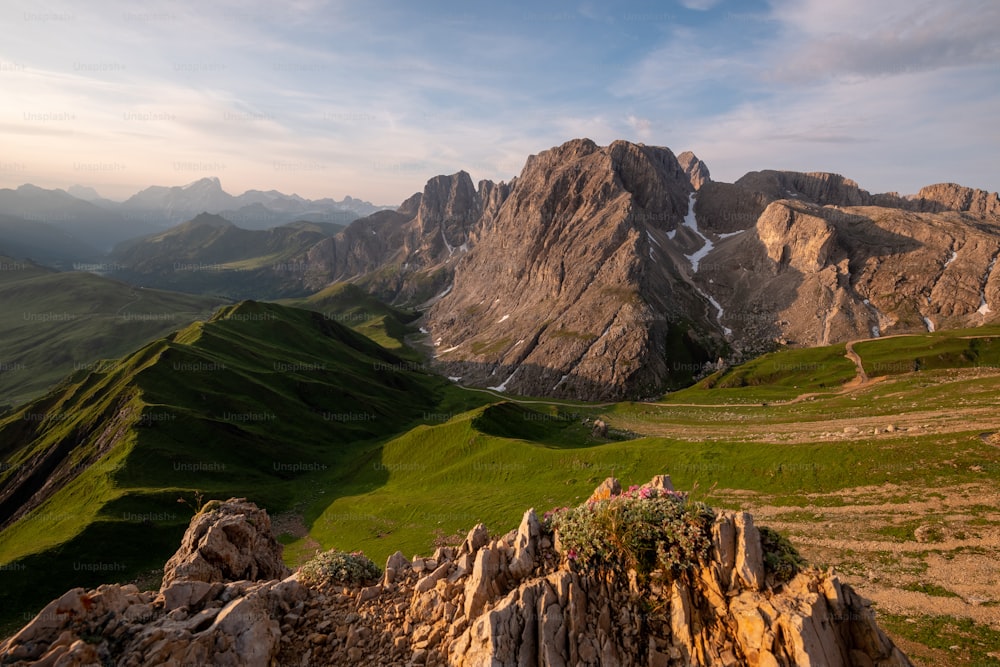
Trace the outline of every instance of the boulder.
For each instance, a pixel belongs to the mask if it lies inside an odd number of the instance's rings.
[[[161,591],[165,591],[176,581],[225,582],[247,580],[283,579],[291,573],[282,561],[283,546],[272,535],[270,518],[265,511],[244,499],[230,499],[198,514],[193,518],[182,540],[181,546],[165,565]]]

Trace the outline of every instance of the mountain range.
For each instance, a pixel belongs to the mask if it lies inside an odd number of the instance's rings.
[[[980,325],[994,321],[1000,304],[1000,276],[993,270],[1000,247],[1000,202],[996,194],[948,183],[929,186],[912,196],[872,194],[838,174],[771,171],[750,172],[733,183],[712,182],[708,166],[690,152],[676,155],[667,148],[617,141],[605,148],[580,138],[530,157],[520,175],[509,183],[473,182],[466,172],[436,177],[398,209],[364,217],[307,251],[304,262],[317,270],[305,273],[306,285],[315,290],[330,282],[353,281],[388,301],[422,306],[437,368],[467,384],[525,394],[600,400],[654,396],[723,363],[735,363],[785,344],[811,346],[881,335]]]
[[[347,196],[341,202],[328,198],[313,200],[274,191],[251,190],[235,196],[224,191],[218,178],[206,177],[184,186],[150,186],[121,203],[102,198],[91,188],[73,186],[66,190],[41,188],[28,184],[12,189],[0,189],[0,213],[5,217],[0,229],[0,251],[10,255],[35,259],[57,266],[68,266],[75,262],[89,262],[121,241],[164,231],[168,227],[183,223],[202,213],[220,214],[245,229],[262,230],[294,222],[305,221],[343,225],[384,208]],[[43,223],[68,237],[65,242],[79,245],[76,252],[36,240],[10,228],[13,223]]]

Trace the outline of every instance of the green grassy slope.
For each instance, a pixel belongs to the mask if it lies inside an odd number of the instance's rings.
[[[856,345],[856,350],[862,357],[865,369],[869,376],[897,375],[914,371],[953,368],[1000,368],[1000,326],[987,326],[971,329],[941,331],[922,335],[904,336],[863,342]]]
[[[223,302],[219,299],[135,288],[120,282],[89,273],[78,272],[58,273],[26,261],[0,257],[0,311],[6,316],[0,319],[0,405],[18,405],[39,395],[73,370],[128,353],[141,345],[197,319],[206,317]]]
[[[351,328],[399,354],[413,355],[406,349],[404,340],[406,335],[417,331],[410,324],[419,314],[394,307],[384,303],[353,283],[336,283],[306,298],[283,301],[289,305],[321,312],[326,317]]]
[[[451,402],[466,408],[482,399],[464,396],[438,377],[426,374],[369,340],[317,313],[275,305],[246,302],[220,309],[210,321],[195,323],[171,336],[153,342],[105,370],[76,373],[50,393],[0,421],[0,521],[7,521],[27,499],[34,508],[0,533],[0,609],[17,610],[37,605],[70,586],[83,585],[94,568],[117,579],[132,576],[169,556],[192,511],[177,498],[246,496],[275,513],[290,508],[311,491],[303,479],[314,472],[347,469],[372,443],[406,430]],[[145,535],[144,541],[170,548],[159,551],[114,539],[95,542],[94,535],[113,536],[120,527],[122,536]],[[41,489],[45,479],[58,488],[53,494]],[[79,553],[90,559],[80,570]]]
[[[787,401],[808,393],[835,393],[856,376],[855,364],[845,357],[846,345],[840,344],[824,347],[780,350],[710,376],[687,388],[670,394],[662,400],[666,403],[696,403],[719,404],[758,403],[762,401]],[[968,368],[1000,368],[1000,326],[986,326],[972,329],[947,330],[924,334],[896,336],[866,340],[855,344],[855,350],[862,358],[865,371],[869,377],[899,375],[922,370]]]
[[[307,271],[322,271],[324,267],[314,267],[306,259],[306,250],[333,234],[334,226],[321,223],[297,222],[265,230],[249,230],[238,227],[218,215],[202,214],[192,220],[157,234],[125,242],[116,247],[110,257],[119,266],[114,275],[131,283],[192,293],[223,295],[231,299],[254,298],[276,298],[305,295],[300,280]]]

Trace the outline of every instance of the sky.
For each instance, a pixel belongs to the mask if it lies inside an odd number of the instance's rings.
[[[274,189],[311,198],[352,196],[381,204],[398,204],[435,175],[467,170],[474,179],[508,180],[519,173],[528,155],[586,136],[604,146],[617,138],[694,152],[707,163],[715,180],[734,181],[749,170],[774,169],[841,172],[872,192],[914,193],[923,185],[949,181],[996,192],[1000,184],[1000,2],[985,0],[689,0],[649,2],[341,2],[334,0],[88,0],[3,0],[0,24],[0,188],[28,183],[51,188],[83,184],[112,199],[123,199],[149,185],[179,185],[216,175],[229,193]]]

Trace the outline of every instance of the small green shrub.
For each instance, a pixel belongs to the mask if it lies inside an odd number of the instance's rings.
[[[582,505],[573,509],[563,508],[545,514],[545,526],[557,532],[565,557],[583,569],[636,571],[642,578],[657,568],[675,576],[692,567],[707,556],[711,545],[711,525],[714,519],[713,511],[702,503],[689,501],[686,494],[634,487],[624,494]]]
[[[302,583],[311,586],[320,586],[332,584],[347,585],[354,585],[372,582],[382,576],[382,570],[361,552],[349,553],[335,550],[331,550],[317,556],[303,565],[299,571],[299,578]]]
[[[786,582],[792,579],[806,563],[789,540],[772,529],[765,527],[759,527],[765,571],[773,576],[778,582]]]

